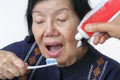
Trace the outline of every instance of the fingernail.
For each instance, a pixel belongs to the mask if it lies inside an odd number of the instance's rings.
[[[86,24],[85,29],[87,32],[92,32],[93,30],[92,31],[92,26],[91,25],[87,25]]]

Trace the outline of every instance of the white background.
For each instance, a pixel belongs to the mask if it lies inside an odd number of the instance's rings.
[[[25,18],[25,13],[27,5],[27,0],[0,0],[0,48],[6,45],[11,43],[12,42],[13,42],[24,39],[24,37],[27,35],[25,34],[29,34],[27,32],[27,28]]]
[[[24,39],[25,36],[28,35],[26,22],[25,19],[25,15],[27,4],[27,0],[1,0],[0,3],[0,48],[1,48],[13,42],[19,41]],[[96,48],[97,49],[106,55],[120,62],[120,40],[114,39],[112,39],[114,38],[110,39],[102,45],[95,46]],[[92,42],[91,44],[93,45]]]

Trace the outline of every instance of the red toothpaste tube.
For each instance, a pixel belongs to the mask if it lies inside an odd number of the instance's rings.
[[[84,39],[88,39],[92,37],[94,33],[90,32],[86,32],[85,29],[85,25],[89,23],[93,23],[104,22],[109,22],[113,20],[120,12],[120,0],[101,0],[101,2],[94,8],[89,12],[88,12],[80,23],[78,27],[78,32],[75,36],[75,39],[79,41],[78,42],[77,47],[80,47],[82,44],[81,39],[86,38]]]

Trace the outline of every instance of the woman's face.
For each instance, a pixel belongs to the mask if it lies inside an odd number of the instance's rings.
[[[77,42],[74,37],[77,32],[77,27],[79,23],[79,20],[77,16],[73,10],[72,6],[70,2],[70,0],[43,0],[39,2],[38,2],[33,9],[32,15],[33,19],[33,23],[32,28],[33,32],[36,42],[38,45],[44,57],[45,56],[47,58],[56,58],[59,66],[68,66],[72,64],[82,56],[85,52],[84,48],[83,47],[79,48],[76,47],[77,43]]]

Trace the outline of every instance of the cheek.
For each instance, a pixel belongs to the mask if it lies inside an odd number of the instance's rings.
[[[71,27],[71,29],[67,29],[69,30],[64,32],[65,35],[64,35],[67,41],[68,40],[69,42],[74,41],[75,41],[75,35],[77,32],[77,31],[76,27]]]
[[[76,48],[77,42],[79,41],[75,40],[75,35],[77,32],[77,26],[73,25],[68,28],[70,29],[65,30],[64,33],[64,37],[66,45],[67,50],[74,50],[72,49]]]
[[[33,34],[37,43],[41,41],[42,35],[42,31],[41,33],[42,29],[41,31],[40,29],[36,27],[32,27]]]
[[[64,29],[64,33],[66,35],[64,35],[66,39],[67,37],[67,40],[71,41],[75,40],[75,35],[77,32],[77,27],[79,23],[79,21],[74,20],[70,20],[66,25]]]

